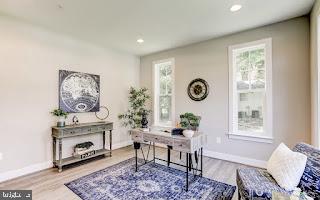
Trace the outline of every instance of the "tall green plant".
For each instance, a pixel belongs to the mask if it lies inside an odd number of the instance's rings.
[[[129,93],[129,108],[126,113],[118,115],[118,118],[122,121],[122,125],[126,127],[136,128],[141,127],[141,121],[143,113],[146,113],[147,115],[151,113],[151,110],[147,109],[146,106],[147,101],[150,99],[150,95],[147,94],[147,88],[142,88],[138,89],[131,87]]]

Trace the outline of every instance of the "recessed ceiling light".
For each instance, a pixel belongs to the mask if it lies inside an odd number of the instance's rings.
[[[242,7],[242,6],[238,4],[234,4],[236,5],[233,5],[230,9],[231,12],[235,12],[240,10]]]
[[[137,39],[137,43],[141,43],[140,44],[144,42],[144,40],[142,38],[138,38],[140,39]]]

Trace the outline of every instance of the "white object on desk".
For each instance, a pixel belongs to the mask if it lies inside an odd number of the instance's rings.
[[[183,135],[188,138],[190,138],[194,135],[194,131],[192,130],[183,130]]]

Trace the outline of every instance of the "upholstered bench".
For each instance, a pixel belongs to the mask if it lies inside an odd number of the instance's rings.
[[[265,169],[249,168],[242,168],[237,170],[237,180],[239,199],[244,200],[272,200],[272,191],[275,191],[287,194],[290,194],[291,192],[286,191],[280,187],[269,173]],[[320,150],[313,147],[307,144],[299,143],[292,150],[298,152],[305,154],[308,158],[305,170],[298,186],[305,192],[316,200],[320,200]]]

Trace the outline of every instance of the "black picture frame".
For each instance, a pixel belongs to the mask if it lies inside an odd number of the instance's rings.
[[[63,70],[59,70],[59,108],[69,113],[97,112],[100,110],[100,76],[92,74],[80,72],[71,71]]]

